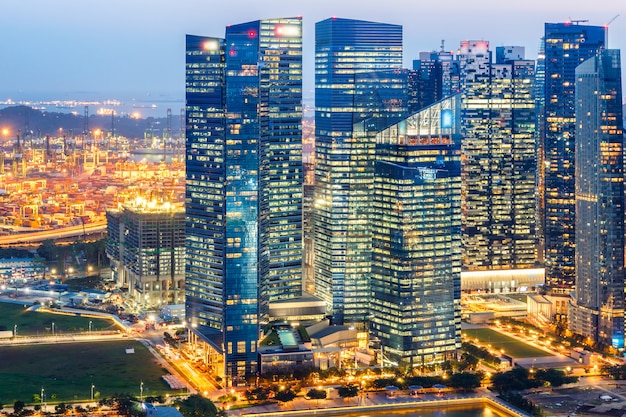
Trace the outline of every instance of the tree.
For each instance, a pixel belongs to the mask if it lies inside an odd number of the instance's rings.
[[[14,403],[13,407],[14,411],[15,414],[19,414],[24,410],[25,404],[24,402],[20,400],[16,400]]]
[[[312,389],[307,392],[306,397],[310,399],[315,399],[317,400],[322,399],[326,399],[327,397],[327,393],[325,390],[313,389]]]
[[[462,389],[466,391],[472,391],[476,388],[480,387],[481,383],[481,375],[472,373],[456,373],[452,374],[448,383],[450,387]]]
[[[100,405],[103,406],[115,407],[119,415],[126,416],[141,416],[145,414],[140,406],[140,404],[135,397],[127,393],[120,394],[116,394],[110,399],[103,399],[99,401]]]
[[[291,389],[287,389],[285,390],[280,390],[276,393],[274,398],[278,401],[285,403],[293,400],[296,396],[295,391],[294,393]]]
[[[343,386],[338,388],[338,395],[342,398],[350,398],[354,397],[358,395],[358,386],[354,385],[346,385],[348,386]]]
[[[184,417],[225,417],[225,412],[222,410],[218,410],[214,403],[210,400],[198,394],[193,394],[188,397],[189,398],[176,400],[175,405]]]
[[[617,365],[613,366],[604,366],[602,367],[602,371],[603,373],[607,373],[611,378],[619,380],[626,379],[626,365]]]
[[[530,375],[528,369],[517,367],[509,371],[495,374],[492,378],[492,389],[493,389],[501,393],[512,391],[518,391],[531,388],[535,388],[544,384],[541,381],[529,378]]]
[[[246,390],[244,394],[245,398],[250,402],[251,401],[264,401],[268,399],[269,397],[269,389],[267,388],[262,387],[258,387],[251,390]]]
[[[542,382],[547,383],[551,386],[556,387],[566,384],[576,382],[578,381],[578,377],[572,376],[567,376],[564,371],[559,370],[555,369],[538,369],[535,374],[535,379]]]

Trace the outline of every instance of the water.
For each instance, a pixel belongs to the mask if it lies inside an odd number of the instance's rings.
[[[161,93],[157,94],[145,93],[132,93],[124,92],[107,94],[87,92],[53,93],[40,93],[8,92],[0,97],[0,109],[17,105],[25,105],[48,112],[69,113],[84,115],[84,107],[88,105],[89,115],[100,114],[109,114],[113,110],[117,116],[130,116],[144,118],[152,117],[157,118],[165,118],[167,114],[167,109],[171,109],[172,117],[179,117],[181,109],[185,106],[183,93]]]

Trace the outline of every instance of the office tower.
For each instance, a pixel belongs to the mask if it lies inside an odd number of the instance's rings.
[[[492,62],[488,43],[484,41],[463,41],[461,45],[459,56],[462,88],[462,132],[463,136],[462,193],[463,208],[462,212],[463,268],[469,271],[483,271],[524,269],[532,267],[536,260],[535,247],[535,172],[536,168],[535,145],[535,119],[533,95],[534,62],[530,60],[517,60],[523,52],[519,47],[505,47],[500,55],[502,62]],[[508,50],[515,52],[510,57]]]
[[[353,126],[362,117],[366,119],[374,109],[355,109],[355,92],[356,74],[402,68],[402,26],[347,19],[331,18],[316,24],[315,57],[315,92],[316,108],[315,117],[316,143],[314,240],[315,260],[315,294],[327,302],[328,310],[335,323],[362,323],[368,315],[369,283],[371,256],[371,238],[368,219],[369,202],[373,181],[373,140],[357,140],[353,134]]]
[[[413,70],[409,72],[409,92],[408,113],[410,114],[418,111],[444,98],[457,94],[460,90],[459,63],[455,58],[452,52],[443,51],[443,42],[441,51],[419,52],[419,59],[413,61]]]
[[[545,199],[544,168],[545,117],[545,45],[544,38],[542,38],[539,45],[535,69],[535,78],[534,91],[536,130],[535,136],[536,140],[537,168],[536,173],[537,194],[536,197],[536,216],[537,260],[539,264],[543,264],[545,251],[544,234],[544,225],[545,221],[544,217],[545,209],[544,205]]]
[[[228,384],[257,371],[256,347],[259,336],[259,320],[269,320],[269,302],[300,297],[302,289],[302,51],[300,18],[280,18],[255,21],[227,27],[225,39],[188,36],[186,57],[187,139],[186,151],[187,163],[186,201],[187,217],[187,276],[186,299],[187,319],[198,338],[211,346],[217,361],[224,359],[224,373]]]
[[[143,308],[153,308],[169,304],[180,304],[184,302],[185,258],[185,212],[182,205],[174,205],[167,201],[148,201],[139,197],[135,202],[128,203],[118,209],[107,210],[107,236],[106,253],[111,261],[112,273],[118,285],[128,288],[129,295],[133,297],[136,303]]]
[[[377,134],[374,189],[371,213],[372,222],[371,323],[371,337],[380,340],[385,360],[411,366],[424,365],[455,358],[460,345],[461,201],[460,99],[458,95],[432,105]]]
[[[545,94],[543,146],[544,208],[544,234],[546,277],[546,285],[553,291],[568,291],[573,287],[575,275],[575,154],[576,133],[574,93],[575,77],[575,68],[584,61],[592,57],[604,44],[605,31],[603,27],[581,25],[568,23],[546,23],[544,39],[545,45]]]
[[[442,63],[439,59],[439,53],[434,52],[420,52],[418,60],[413,60],[413,69],[410,74],[410,79],[409,94],[414,97],[409,103],[409,113],[414,113],[438,101],[442,98],[442,82],[443,78],[442,67]]]
[[[575,72],[576,162],[576,285],[570,310],[569,321],[571,330],[592,340],[617,349],[624,349],[624,210],[623,125],[620,50],[600,50],[596,56],[587,60],[577,67]]]

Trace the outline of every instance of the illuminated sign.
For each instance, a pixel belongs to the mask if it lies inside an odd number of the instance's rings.
[[[440,124],[441,128],[452,128],[453,126],[453,115],[452,110],[448,109],[441,111],[441,117]]]
[[[300,34],[300,30],[299,26],[293,25],[277,25],[274,30],[275,35],[279,37],[292,37],[299,36]]]

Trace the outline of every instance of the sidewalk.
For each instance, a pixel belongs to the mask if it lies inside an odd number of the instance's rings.
[[[452,393],[441,396],[434,394],[422,394],[417,397],[413,397],[406,395],[397,395],[389,398],[384,392],[369,392],[366,397],[362,395],[349,399],[333,398],[322,400],[307,400],[302,397],[297,397],[292,401],[285,404],[271,404],[231,410],[227,411],[229,416],[254,417],[273,415],[279,415],[283,416],[290,415],[338,413],[365,411],[387,410],[391,408],[401,409],[406,408],[414,408],[436,407],[440,409],[457,405],[471,405],[478,406],[482,404],[488,405],[494,408],[498,408],[510,415],[528,417],[529,415],[513,408],[507,404],[497,399],[487,391],[477,393],[465,394]]]

